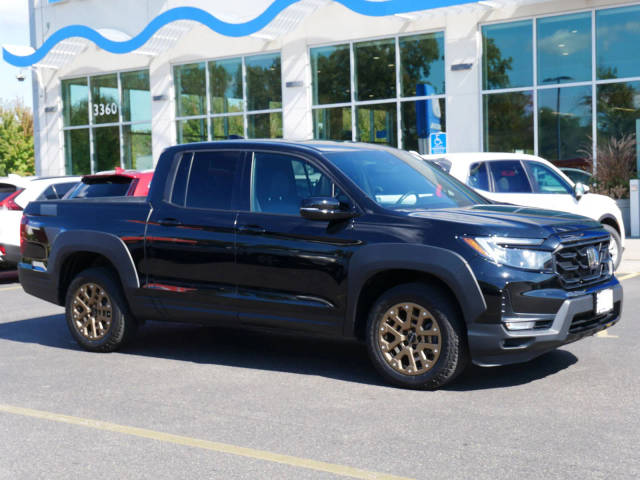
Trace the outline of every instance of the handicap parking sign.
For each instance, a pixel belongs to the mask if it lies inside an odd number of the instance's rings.
[[[429,138],[430,152],[432,154],[443,154],[447,153],[447,134],[444,132],[439,132],[437,133],[432,133]]]

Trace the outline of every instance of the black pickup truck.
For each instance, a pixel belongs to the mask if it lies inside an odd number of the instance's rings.
[[[132,338],[141,322],[149,320],[219,324],[357,339],[366,342],[374,366],[389,382],[403,387],[433,389],[450,382],[470,361],[485,366],[522,362],[615,324],[620,318],[623,290],[614,275],[608,253],[609,234],[596,222],[579,216],[489,202],[447,174],[402,151],[368,144],[237,140],[170,147],[160,156],[148,198],[89,199],[33,202],[26,209],[21,228],[22,262],[19,266],[20,281],[28,293],[65,307],[69,330],[82,347],[92,351],[111,352]]]

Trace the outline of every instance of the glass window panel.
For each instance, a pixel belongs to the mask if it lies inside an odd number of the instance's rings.
[[[497,161],[489,162],[489,166],[494,182],[494,191],[501,193],[532,193],[531,186],[521,162],[516,160],[509,160],[507,161]]]
[[[207,122],[205,118],[197,119],[183,120],[177,121],[177,140],[178,144],[207,141]]]
[[[535,191],[542,194],[573,194],[573,190],[571,186],[554,171],[546,165],[538,162],[528,162],[528,166],[531,179],[533,183]]]
[[[358,43],[354,45],[354,51],[356,71],[356,99],[362,101],[377,99],[383,99],[396,97],[396,78],[395,39],[384,40]]]
[[[570,87],[538,90],[539,155],[549,160],[556,161],[573,161],[579,165],[585,157],[584,149],[591,150],[592,120],[592,98],[590,85],[582,87]]]
[[[178,66],[174,67],[174,71],[177,117],[189,116],[202,115],[206,113],[206,76],[204,63],[193,64]]]
[[[445,103],[444,99],[430,99],[413,102],[404,102],[401,104],[402,148],[406,150],[413,150],[423,154],[428,154],[429,136],[434,133],[446,131],[445,107]]]
[[[211,109],[211,113],[221,113],[242,112],[244,109],[243,92],[242,67],[242,62],[241,58],[232,59],[209,62]]]
[[[469,171],[469,176],[467,182],[468,185],[475,189],[481,189],[479,190],[489,191],[489,182],[487,166],[486,162],[479,162],[471,165]]]
[[[244,137],[244,121],[243,116],[238,116],[216,117],[211,118],[211,136],[212,140],[220,140],[232,138]]]
[[[596,11],[596,49],[597,75],[598,79],[622,78],[627,77],[640,76],[640,62],[638,62],[637,47],[640,43],[640,5],[620,8]]]
[[[91,173],[90,140],[89,129],[65,130],[65,143],[66,173],[69,175],[82,175]]]
[[[95,169],[97,172],[102,171],[113,170],[117,167],[121,167],[120,156],[120,140],[119,127],[114,126],[110,127],[102,127],[93,129],[94,150],[95,162]]]
[[[631,82],[627,83],[619,83],[598,85],[597,96],[598,139],[599,145],[605,145],[612,138],[618,139],[626,135],[635,135],[637,122],[640,117],[640,82]]]
[[[88,89],[88,82],[86,78],[77,78],[79,79],[62,80],[62,90],[63,110],[64,126],[80,126],[89,124],[88,105],[89,96]]]
[[[150,122],[152,117],[151,110],[151,101],[149,71],[126,72],[121,74],[121,80],[123,111],[123,121],[137,123],[146,122]]]
[[[313,105],[324,104],[345,103],[351,101],[350,58],[349,45],[340,45],[315,48],[311,49],[311,61],[313,80]]]
[[[592,55],[591,42],[591,12],[542,18],[537,21],[538,81],[539,85],[587,81],[591,80],[592,74],[591,59]]]
[[[119,121],[119,98],[117,74],[111,74],[91,77],[91,92],[92,114],[94,124],[115,123]]]
[[[137,124],[135,125],[123,125],[123,132],[124,154],[124,167],[130,169],[145,170],[153,168],[152,143],[151,128],[151,124]]]
[[[403,37],[399,39],[401,63],[402,96],[408,97],[415,96],[421,96],[445,93],[444,37],[442,32],[432,34]]]
[[[395,103],[356,107],[357,121],[357,141],[372,143],[379,143],[397,147],[397,112]]]
[[[282,124],[282,113],[272,113],[252,115],[248,115],[248,138],[282,138],[283,133]]]
[[[326,140],[349,141],[353,140],[352,139],[351,107],[337,107],[339,108],[313,109],[314,131],[314,139]]]
[[[484,151],[505,152],[519,152],[533,154],[534,148],[533,95],[531,91],[520,92],[484,95]]]
[[[269,54],[247,57],[245,59],[247,82],[247,94],[248,110],[253,111],[258,110],[277,109],[282,108],[282,91],[280,54]]]
[[[197,208],[231,210],[235,173],[239,163],[243,156],[242,152],[210,152],[196,152],[193,159],[186,196],[186,207]]]
[[[533,31],[532,20],[486,26],[482,27],[483,41],[483,89],[497,89],[533,86]]]

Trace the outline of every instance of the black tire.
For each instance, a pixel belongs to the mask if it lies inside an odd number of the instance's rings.
[[[366,332],[366,341],[369,355],[377,371],[393,385],[405,388],[425,390],[434,390],[450,382],[463,371],[467,364],[469,356],[463,320],[461,316],[447,292],[436,286],[419,283],[412,283],[398,286],[384,293],[375,303],[369,313]],[[429,341],[425,343],[425,336],[410,335],[402,337],[419,346],[424,346],[437,340],[441,348],[423,349],[430,356],[422,355],[403,342],[393,349],[391,353],[386,352],[397,339],[387,340],[386,333],[382,333],[393,320],[388,314],[394,312],[398,306],[398,316],[403,315],[408,319],[406,311],[411,311],[411,323],[417,325],[416,320],[420,315],[419,311],[429,319],[426,324],[431,330],[438,326],[439,338],[429,336]],[[399,349],[403,350],[393,358],[392,353]],[[409,350],[414,354],[414,360],[410,360]],[[427,332],[421,325],[420,331]]]
[[[84,349],[94,352],[111,352],[117,350],[133,339],[137,330],[137,323],[128,310],[118,279],[108,268],[91,268],[81,272],[73,279],[66,293],[66,318],[68,327],[72,335]],[[98,319],[97,308],[101,308],[100,320]],[[91,306],[91,313],[86,309]],[[87,293],[91,294],[91,299]]]
[[[620,235],[615,228],[611,226],[606,224],[602,224],[603,228],[611,235],[611,241],[616,243],[617,258],[612,258],[614,267],[614,272],[618,268],[621,262],[623,250],[622,252],[622,244]]]

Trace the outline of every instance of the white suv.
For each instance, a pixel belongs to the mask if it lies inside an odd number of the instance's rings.
[[[461,154],[421,155],[424,159],[434,162],[458,179],[477,190],[484,196],[494,201],[567,212],[585,216],[599,221],[611,234],[610,253],[616,269],[619,265],[624,247],[625,231],[621,212],[613,199],[603,195],[588,193],[588,187],[573,182],[553,164],[539,157],[525,154],[493,153],[459,153]]]

